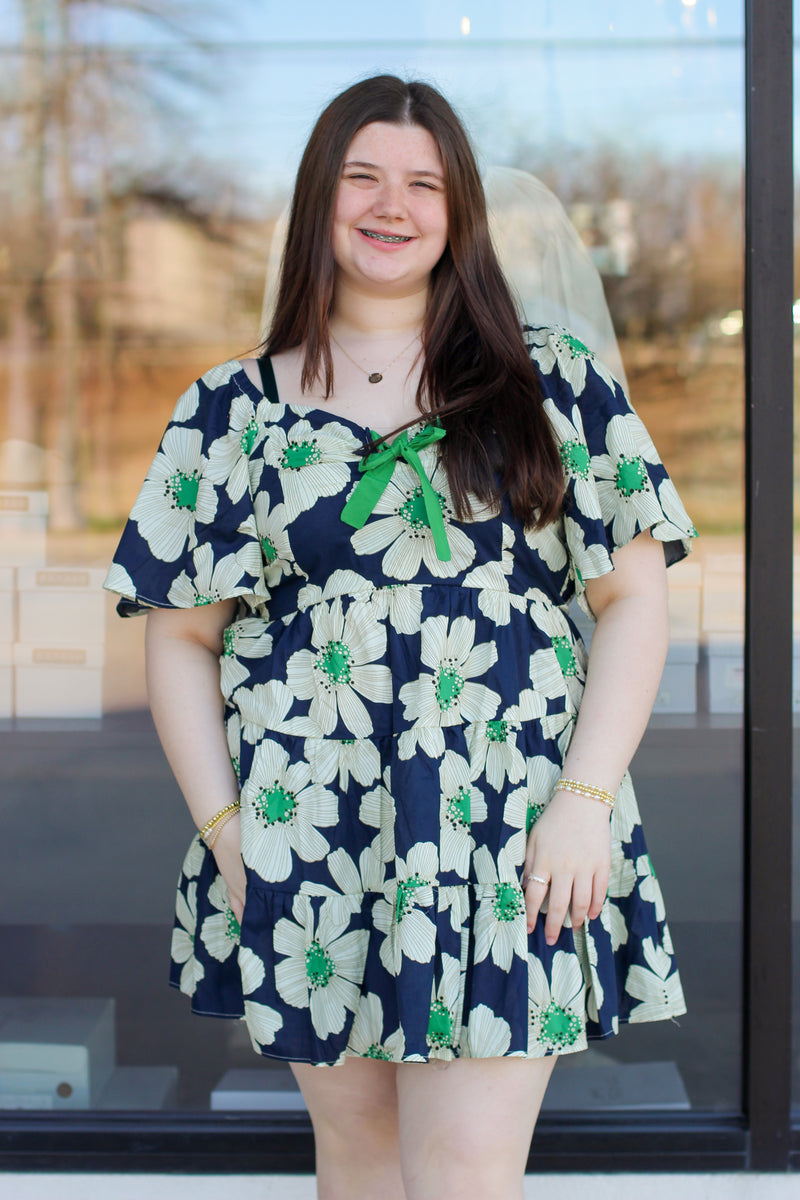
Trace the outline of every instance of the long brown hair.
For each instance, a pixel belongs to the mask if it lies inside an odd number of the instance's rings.
[[[437,90],[424,83],[381,74],[350,86],[325,108],[313,129],[299,167],[292,202],[274,316],[261,355],[306,345],[300,387],[305,391],[323,379],[326,399],[333,391],[333,367],[328,324],[333,305],[335,272],[331,232],[338,184],[348,148],[359,129],[374,122],[416,125],[428,130],[436,142],[444,168],[449,243],[432,272],[422,335],[423,366],[417,393],[417,407],[434,411],[448,432],[441,445],[457,517],[468,519],[470,491],[485,503],[497,504],[506,491],[515,516],[527,526],[541,527],[558,515],[564,494],[563,467],[543,408],[538,378],[524,342],[516,309],[490,240],[484,192],[469,140],[453,109]]]

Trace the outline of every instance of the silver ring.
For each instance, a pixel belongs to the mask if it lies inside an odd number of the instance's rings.
[[[528,879],[534,881],[545,886],[548,886],[550,881],[535,874],[531,874]]]

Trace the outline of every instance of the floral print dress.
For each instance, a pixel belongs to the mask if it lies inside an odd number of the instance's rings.
[[[471,521],[457,522],[439,449],[442,427],[422,421],[365,460],[369,430],[322,408],[281,404],[268,360],[264,364],[265,396],[235,359],[208,371],[181,396],[128,521],[106,580],[123,616],[160,606],[181,608],[237,598],[219,664],[230,754],[241,787],[241,843],[248,884],[242,923],[237,922],[212,854],[195,835],[179,873],[170,982],[189,996],[195,1013],[245,1019],[254,1048],[267,1057],[332,1066],[359,1055],[396,1062],[495,1056],[537,1057],[580,1050],[625,1023],[659,1020],[686,1012],[662,897],[642,831],[636,798],[627,772],[611,813],[612,863],[607,899],[599,916],[573,931],[568,916],[555,946],[545,944],[543,914],[528,935],[521,879],[528,833],[551,799],[579,709],[588,656],[567,608],[574,596],[587,612],[584,583],[613,569],[610,554],[647,527],[663,543],[668,564],[685,556],[695,531],[640,419],[604,365],[565,329],[525,330],[569,485],[561,517],[541,531],[526,531],[505,502],[497,512],[475,501]]]

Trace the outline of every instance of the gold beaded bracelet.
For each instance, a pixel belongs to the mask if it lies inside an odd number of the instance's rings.
[[[215,830],[219,832],[223,824],[233,817],[240,810],[240,803],[238,800],[226,806],[209,819],[199,831],[200,837],[211,848],[214,839],[210,843],[207,836]]]
[[[615,795],[605,789],[578,781],[561,777],[555,786],[555,790],[568,790],[581,795],[600,800],[609,807],[614,807]]]

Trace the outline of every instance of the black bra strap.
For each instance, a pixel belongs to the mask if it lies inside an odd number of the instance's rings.
[[[262,357],[257,360],[263,389],[265,397],[271,402],[276,403],[280,403],[277,389],[277,385],[270,357]]]

